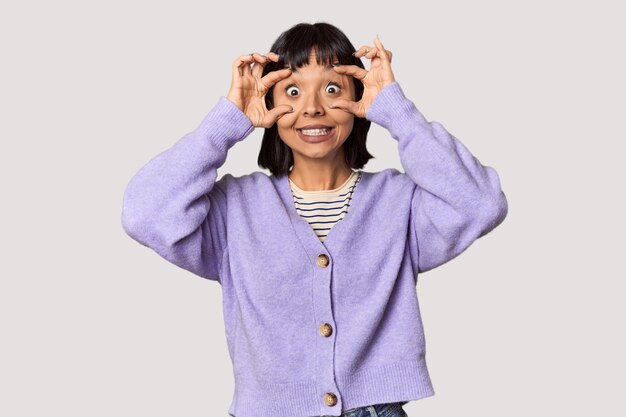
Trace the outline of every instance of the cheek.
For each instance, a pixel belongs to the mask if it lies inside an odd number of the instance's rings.
[[[342,125],[345,128],[351,129],[353,127],[354,121],[354,116],[342,110],[339,110],[339,113],[335,116],[335,120],[336,120],[338,125]]]
[[[291,114],[285,114],[276,121],[276,125],[279,131],[283,130],[292,129],[295,121],[295,117]],[[280,103],[275,103],[278,104]]]

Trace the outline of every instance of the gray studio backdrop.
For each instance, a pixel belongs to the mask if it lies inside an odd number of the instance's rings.
[[[0,9],[2,53],[1,80],[2,259],[0,273],[0,416],[226,416],[234,388],[224,329],[220,286],[172,265],[125,234],[120,221],[123,191],[131,177],[149,160],[195,128],[230,87],[231,62],[242,53],[267,51],[278,34],[299,22],[327,21],[343,29],[357,47],[372,43],[376,33],[394,54],[393,68],[399,84],[429,120],[437,120],[464,143],[481,162],[497,169],[510,205],[505,222],[451,262],[422,275],[418,288],[427,341],[427,356],[436,395],[405,406],[410,416],[623,416],[624,362],[624,171],[624,43],[623,6],[618,2],[524,1],[318,2],[227,2],[218,6],[209,2],[83,1],[4,3]],[[254,172],[263,129],[258,129],[232,149],[217,176]],[[401,166],[397,146],[388,132],[373,123],[367,147],[376,158],[364,168],[369,171]]]

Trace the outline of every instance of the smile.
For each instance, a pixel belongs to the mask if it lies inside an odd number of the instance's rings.
[[[301,131],[304,135],[311,136],[318,136],[327,134],[330,130],[329,128],[321,128],[319,129],[301,129]]]
[[[311,143],[318,143],[326,141],[330,139],[334,136],[335,130],[334,126],[333,128],[303,129],[297,129],[298,136],[306,142]]]

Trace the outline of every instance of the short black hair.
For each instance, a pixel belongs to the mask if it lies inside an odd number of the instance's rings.
[[[333,25],[325,22],[319,22],[314,24],[299,23],[282,33],[273,44],[270,51],[279,55],[279,62],[270,61],[264,68],[263,77],[272,71],[279,70],[287,66],[294,68],[300,68],[309,64],[309,54],[313,49],[316,53],[316,60],[319,65],[331,65],[336,58],[341,65],[356,65],[364,69],[361,59],[352,55],[356,50],[345,34],[339,29]],[[287,174],[294,163],[293,152],[279,137],[276,123],[264,131],[261,147],[257,162],[260,167],[269,169],[272,174],[276,176]],[[367,150],[366,144],[367,134],[371,124],[369,120],[355,116],[353,129],[343,145],[346,162],[351,169],[361,169],[373,156]],[[350,77],[354,80],[356,102],[361,99],[364,88],[362,82],[354,77]],[[273,109],[273,93],[274,85],[265,94],[265,102],[268,110]]]

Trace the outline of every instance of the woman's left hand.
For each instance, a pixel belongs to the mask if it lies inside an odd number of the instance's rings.
[[[374,39],[375,47],[365,46],[356,51],[355,57],[359,58],[362,56],[371,59],[371,63],[370,70],[368,71],[356,65],[340,65],[332,68],[338,73],[350,75],[360,80],[364,86],[364,90],[361,100],[357,102],[343,99],[339,99],[331,104],[330,108],[338,108],[351,113],[360,118],[365,118],[371,104],[378,93],[387,85],[396,82],[391,67],[391,51],[385,49],[377,35]]]

